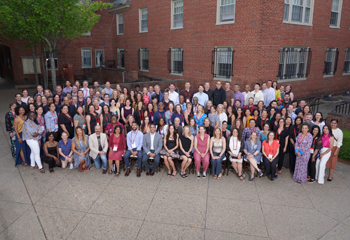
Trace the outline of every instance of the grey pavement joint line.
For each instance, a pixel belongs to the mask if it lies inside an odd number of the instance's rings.
[[[208,182],[207,187],[206,205],[205,217],[204,232],[204,239],[206,239],[206,233],[207,227],[206,229],[207,224],[207,220],[208,206],[209,190],[209,185],[210,183],[209,179],[211,176],[211,174],[208,174],[208,170],[207,168],[207,173],[206,177]]]
[[[26,210],[19,216],[10,224],[2,231],[0,233],[1,234],[4,232],[12,225],[21,217],[30,209],[30,207]],[[23,204],[32,206],[30,205],[32,204],[21,203],[15,203],[18,204]],[[10,201],[4,201],[5,202],[12,202]],[[4,200],[1,200],[0,202],[2,201]]]
[[[266,226],[266,221],[265,216],[262,205],[260,198],[258,188],[257,190],[257,185],[258,184],[254,183],[255,185],[256,193],[258,197],[261,210],[264,221],[264,223],[268,237],[269,239],[270,237],[267,225]],[[267,177],[266,175],[265,177]]]
[[[37,212],[33,202],[30,195],[27,187],[24,180],[21,172],[19,168],[17,167],[19,174],[22,180],[24,186],[26,190],[28,196],[30,200],[31,204],[33,208],[39,223],[44,235],[45,239],[48,239],[46,235],[45,231],[40,220]],[[3,126],[0,121],[2,131],[4,134],[4,136],[6,136]],[[10,148],[10,144],[8,138],[6,138],[9,148]]]

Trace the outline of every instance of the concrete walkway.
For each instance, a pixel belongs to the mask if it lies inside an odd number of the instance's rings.
[[[2,90],[0,94],[1,131],[0,146],[0,239],[31,239],[35,240],[48,239],[257,239],[349,239],[350,233],[350,166],[338,162],[333,182],[327,182],[322,186],[315,183],[306,183],[302,185],[293,182],[287,170],[283,171],[278,180],[271,182],[266,177],[255,179],[253,183],[242,182],[231,172],[219,181],[211,178],[197,179],[192,175],[183,180],[178,174],[175,178],[169,178],[163,170],[152,177],[143,174],[141,178],[137,178],[135,168],[129,177],[122,176],[118,178],[101,174],[101,170],[94,169],[90,172],[80,173],[76,170],[56,169],[54,174],[49,174],[47,164],[45,164],[46,174],[40,174],[38,170],[31,170],[22,166],[15,168],[13,159],[10,152],[4,122],[4,116],[8,108],[8,103],[14,96],[15,90]]]

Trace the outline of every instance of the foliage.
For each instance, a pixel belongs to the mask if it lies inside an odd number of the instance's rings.
[[[343,133],[343,144],[340,150],[338,157],[342,159],[345,159],[350,160],[350,131],[342,129]]]

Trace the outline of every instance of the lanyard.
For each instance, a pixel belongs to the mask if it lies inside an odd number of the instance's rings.
[[[223,133],[225,140],[226,138],[226,131],[221,132]]]
[[[186,89],[185,92],[185,96],[186,100],[189,99],[190,100],[191,93],[189,90],[188,93]]]
[[[206,129],[206,133],[210,135],[210,126]],[[208,131],[209,129],[209,133]]]
[[[317,139],[317,137],[315,137],[315,138],[312,145],[311,144],[311,148],[314,148],[315,146],[315,142]]]
[[[81,107],[82,105],[83,107],[84,100],[80,101],[78,99],[78,101]]]
[[[191,110],[187,109],[188,115],[191,116],[192,116],[192,114]]]
[[[141,121],[142,119],[143,121],[143,111],[138,110],[139,116]]]
[[[236,140],[236,145],[235,143],[236,147],[235,146],[234,150],[237,150],[238,142],[238,137]],[[235,140],[233,138],[233,145],[234,147]]]
[[[154,112],[153,111],[151,112],[150,113],[147,109],[148,115],[148,117],[153,117],[154,116]]]
[[[158,111],[159,117],[162,117],[161,113]]]
[[[39,120],[39,124],[40,126],[44,126],[44,124],[42,120],[43,120],[43,116],[39,117],[38,115],[37,117]]]
[[[144,131],[145,133],[147,133],[149,127],[149,125],[145,126]],[[147,127],[147,128],[146,128]]]
[[[116,138],[114,134],[114,140],[113,143],[114,141],[114,145],[118,146],[119,144],[120,138],[120,134],[118,138],[117,137]],[[117,142],[115,144],[115,142],[117,138]]]
[[[193,106],[194,110],[194,113],[198,112],[197,111],[197,106]]]
[[[85,117],[82,115],[80,115],[81,119],[83,120],[83,124],[85,124]]]
[[[134,140],[133,142],[132,137],[133,131],[131,131],[130,137],[131,143],[135,143],[134,142],[139,131],[137,129],[137,131],[135,135]]]
[[[94,113],[92,114],[96,120],[96,123],[99,123],[98,115]]]
[[[106,119],[107,119],[107,123],[110,123],[110,113],[106,114],[104,114]]]
[[[51,112],[50,112],[53,118],[55,124],[57,124],[57,120],[56,113],[54,114]]]
[[[184,116],[182,114],[178,114],[180,119],[181,123],[184,123]]]
[[[248,128],[249,134],[248,138],[251,134],[250,129],[251,128]],[[254,126],[253,131],[255,131],[255,127]]]
[[[202,113],[200,117],[196,116],[198,117],[196,117],[198,121],[200,120],[203,114]]]
[[[281,133],[283,130],[279,132],[279,129],[277,129],[276,136],[277,139],[280,140]]]
[[[16,115],[15,113],[11,111],[11,113],[15,119]]]
[[[307,134],[303,137],[301,136],[304,134],[301,133],[298,138],[299,141],[301,138],[301,142],[300,140],[299,143],[300,145],[302,143],[304,139]]]
[[[73,120],[71,116],[67,114],[64,113],[65,116],[72,122],[73,122]]]

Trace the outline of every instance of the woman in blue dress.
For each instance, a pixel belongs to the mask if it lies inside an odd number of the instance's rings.
[[[89,147],[89,143],[88,136],[86,135],[81,127],[77,127],[75,130],[75,135],[73,139],[72,140],[72,150],[74,153],[74,167],[79,169],[79,172],[84,172],[82,171],[87,170],[91,171],[91,163],[90,159],[89,154],[88,155],[90,149]]]

